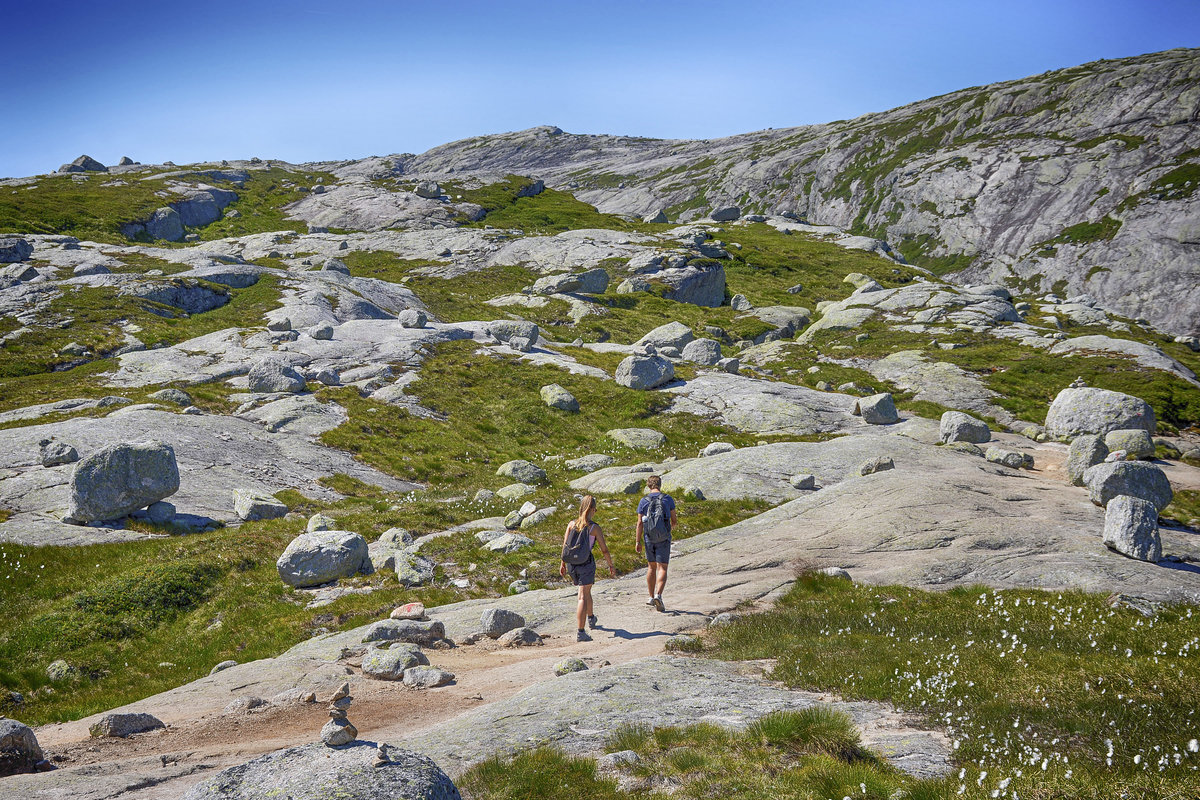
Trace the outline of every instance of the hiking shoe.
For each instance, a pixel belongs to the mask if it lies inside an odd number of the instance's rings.
[[[655,599],[653,596],[649,597],[645,604],[648,606],[655,606]]]
[[[591,615],[587,617],[588,627],[594,629],[598,627],[598,620],[596,615]]]
[[[591,637],[587,634],[585,630],[581,629],[577,631],[577,642],[585,642],[592,641]]]
[[[659,595],[652,598],[652,602],[656,610],[660,612],[665,612],[665,607],[661,595]]]

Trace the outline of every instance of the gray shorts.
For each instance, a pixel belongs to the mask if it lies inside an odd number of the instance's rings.
[[[573,585],[590,585],[595,583],[596,568],[596,562],[594,558],[590,558],[586,563],[578,565],[572,564],[567,564],[567,573],[571,580]]]
[[[656,563],[667,564],[670,558],[671,541],[670,537],[663,541],[656,543],[651,542],[644,533],[643,538],[647,561]]]

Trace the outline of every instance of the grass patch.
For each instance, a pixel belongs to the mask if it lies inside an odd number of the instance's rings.
[[[554,234],[574,229],[595,228],[629,231],[642,231],[653,227],[629,221],[619,216],[599,213],[595,207],[576,199],[571,193],[547,188],[533,196],[520,196],[529,190],[535,181],[525,177],[510,175],[504,181],[473,189],[451,188],[448,193],[462,196],[463,201],[480,205],[486,212],[484,219],[469,224],[475,227],[517,228],[529,233]]]
[[[166,180],[151,177],[144,179],[135,174],[123,175],[73,173],[39,177],[36,187],[0,187],[0,233],[67,234],[86,240],[114,244],[126,244],[129,240],[119,231],[123,224],[148,218],[155,210],[183,198],[172,195],[164,197],[157,193],[171,190]],[[230,207],[242,213],[240,219],[223,218],[195,231],[205,240],[270,231],[291,230],[306,231],[305,223],[286,219],[281,208],[305,196],[297,186],[323,176],[328,184],[336,179],[330,174],[321,172],[301,173],[275,167],[268,170],[251,170],[242,189],[200,173],[172,177],[172,181],[188,180],[237,191],[240,197]]]
[[[244,326],[263,319],[266,312],[278,306],[280,294],[279,279],[267,273],[254,285],[240,290],[200,281],[186,281],[190,285],[200,284],[230,297],[230,302],[220,308],[190,316],[174,308],[132,296],[120,296],[115,289],[107,287],[64,288],[64,293],[52,301],[43,321],[44,327],[37,327],[6,343],[0,358],[0,380],[51,372],[73,363],[73,357],[58,354],[68,342],[78,342],[100,356],[124,344],[121,323],[135,323],[140,329],[136,336],[149,347],[159,344],[170,345],[222,329]]]
[[[1057,236],[1039,245],[1035,245],[1036,248],[1057,244],[1067,244],[1080,245],[1110,240],[1114,237],[1121,227],[1121,222],[1107,215],[1099,220],[1092,222],[1084,222],[1066,228]]]
[[[1161,516],[1171,518],[1185,524],[1200,518],[1200,490],[1181,489],[1175,491],[1171,504],[1164,509]]]
[[[614,731],[606,745],[608,752],[635,751],[639,760],[623,768],[626,780],[633,784],[627,792],[619,789],[615,778],[598,773],[593,759],[569,756],[551,747],[543,747],[508,758],[496,757],[480,763],[464,774],[458,786],[473,800],[512,800],[537,797],[608,799],[663,796],[658,792],[690,798],[743,798],[747,800],[773,800],[777,798],[855,797],[873,799],[950,797],[944,780],[914,780],[863,748],[849,716],[820,707],[800,711],[771,713],[739,731],[705,723],[681,727],[626,726]]]
[[[1192,656],[1200,635],[1200,619],[1186,606],[1164,607],[1151,620],[1127,609],[1110,608],[1105,596],[1083,593],[971,588],[932,593],[896,586],[874,587],[805,574],[772,611],[744,617],[706,634],[709,652],[726,659],[779,659],[772,677],[794,687],[835,693],[845,698],[887,701],[918,714],[953,737],[965,795],[984,798],[1002,785],[1018,797],[1184,797],[1194,790],[1199,756],[1187,748],[1200,730],[1194,711],[1200,690],[1200,674]]]

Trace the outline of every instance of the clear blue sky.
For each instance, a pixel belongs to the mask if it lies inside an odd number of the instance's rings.
[[[1034,0],[901,2],[894,0],[615,2],[492,0],[357,0],[86,2],[55,0],[4,0],[0,13],[4,35],[0,177],[45,173],[85,152],[111,165],[123,154],[147,163],[257,157],[304,161],[414,152],[467,136],[555,124],[570,132],[699,138],[848,118],[973,85],[1011,79],[1094,60],[1200,45],[1200,1]]]

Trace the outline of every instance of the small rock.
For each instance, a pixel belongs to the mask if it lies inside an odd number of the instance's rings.
[[[145,511],[145,518],[153,524],[162,525],[170,523],[175,519],[177,512],[176,507],[171,503],[163,501],[158,501],[148,506]]]
[[[861,476],[865,476],[884,471],[894,469],[894,462],[892,458],[884,456],[873,459],[862,464],[859,471]]]
[[[79,455],[74,447],[52,439],[43,439],[40,443],[40,460],[43,467],[52,467],[79,461]]]
[[[510,478],[516,481],[527,484],[535,484],[545,482],[547,478],[546,472],[530,462],[523,460],[515,460],[504,463],[497,469],[496,475]]]
[[[348,276],[351,274],[348,266],[341,259],[331,258],[325,261],[322,267],[322,271],[335,272]]]
[[[61,681],[65,680],[75,673],[75,669],[66,661],[62,659],[58,659],[49,664],[46,669],[46,674],[49,679],[53,681]]]
[[[522,579],[518,579],[510,583],[508,587],[508,593],[511,595],[521,594],[530,590],[530,584],[528,580]]]
[[[418,646],[401,642],[388,648],[373,648],[362,658],[362,670],[364,675],[377,680],[399,681],[404,679],[405,671],[420,666],[428,666],[430,662]]]
[[[862,416],[863,420],[869,424],[876,425],[892,424],[899,421],[898,415],[892,397],[889,393],[880,393],[862,399],[857,402],[853,414]]]
[[[753,304],[748,300],[744,294],[735,294],[731,300],[731,308],[736,311],[749,311],[753,309]]]
[[[536,633],[532,628],[526,627],[520,627],[508,631],[500,636],[497,641],[501,644],[507,647],[536,646],[540,646],[543,644],[541,636]]]
[[[308,330],[308,334],[312,339],[320,341],[328,341],[333,339],[334,335],[334,326],[326,321],[313,326]]]
[[[233,493],[234,509],[238,517],[245,521],[250,521],[281,518],[289,512],[288,506],[274,497],[249,490],[234,489]]]
[[[789,483],[796,489],[801,490],[811,490],[816,488],[816,479],[814,475],[810,474],[799,473],[791,476]]]
[[[422,689],[434,688],[448,684],[455,680],[455,674],[435,666],[417,666],[405,670],[403,676],[403,683],[411,688]]]
[[[426,612],[425,606],[419,602],[412,602],[396,607],[390,614],[390,619],[424,620]]]
[[[563,676],[572,673],[588,670],[587,664],[581,659],[575,657],[571,657],[558,662],[554,667],[554,672],[556,676]]]
[[[674,367],[669,360],[659,355],[641,356],[634,355],[626,358],[619,363],[614,379],[619,385],[636,390],[650,390],[669,382],[674,379]]]
[[[213,675],[226,669],[237,666],[238,662],[234,660],[227,660],[219,663],[211,669],[209,675]]]
[[[716,615],[710,620],[709,625],[711,627],[718,627],[724,625],[730,624],[738,618],[738,615],[731,612],[724,612]]]
[[[273,393],[282,392],[295,393],[304,391],[306,387],[305,379],[291,366],[271,358],[267,358],[260,361],[251,368],[248,374],[248,385],[249,391],[257,393]]]
[[[496,495],[492,490],[486,489],[481,489],[474,494],[473,502],[477,504],[487,504],[492,502]]]
[[[330,719],[321,729],[320,736],[323,743],[329,747],[342,747],[355,741],[357,737],[357,730],[348,720]]]
[[[146,713],[108,713],[89,728],[89,732],[92,737],[105,737],[126,738],[132,735],[166,727],[158,718]]]
[[[557,384],[549,384],[541,388],[540,393],[541,398],[548,407],[569,412],[577,412],[580,408],[579,402],[569,391]]]
[[[848,580],[852,580],[850,574],[845,569],[838,567],[826,567],[818,570],[818,573],[828,576]]]
[[[1033,455],[1015,451],[1011,451],[996,447],[989,447],[985,453],[985,458],[988,462],[1000,464],[1015,469],[1032,469],[1034,465]]]
[[[318,512],[310,517],[306,525],[306,531],[311,533],[313,532],[334,530],[337,523],[335,519],[321,512]]]
[[[290,318],[284,317],[276,320],[269,321],[266,327],[268,331],[277,332],[283,332],[292,330],[292,324]]]
[[[149,398],[157,402],[168,403],[184,408],[194,405],[194,399],[186,392],[176,388],[166,388],[150,394]]]
[[[708,457],[724,453],[730,452],[736,449],[732,444],[724,442],[712,442],[700,451],[699,457]]]
[[[623,429],[614,429],[607,431],[606,435],[615,441],[631,449],[646,450],[656,450],[666,445],[666,436],[660,432],[655,430],[642,428],[625,428]]]
[[[1075,437],[1071,442],[1065,466],[1069,482],[1077,487],[1085,485],[1084,475],[1087,469],[1106,460],[1109,454],[1109,450],[1101,436],[1093,434],[1085,434]]]
[[[235,699],[225,706],[222,713],[227,714],[234,714],[245,713],[268,705],[267,701],[261,698],[252,696],[243,696]]]
[[[0,777],[14,775],[34,773],[45,757],[33,731],[29,726],[12,719],[0,718]]]
[[[426,327],[428,321],[425,312],[419,309],[406,309],[397,315],[397,319],[402,327],[412,329],[421,329]]]
[[[607,467],[615,463],[615,459],[611,456],[604,454],[590,454],[579,458],[568,460],[564,463],[569,469],[581,471],[590,473]]]

